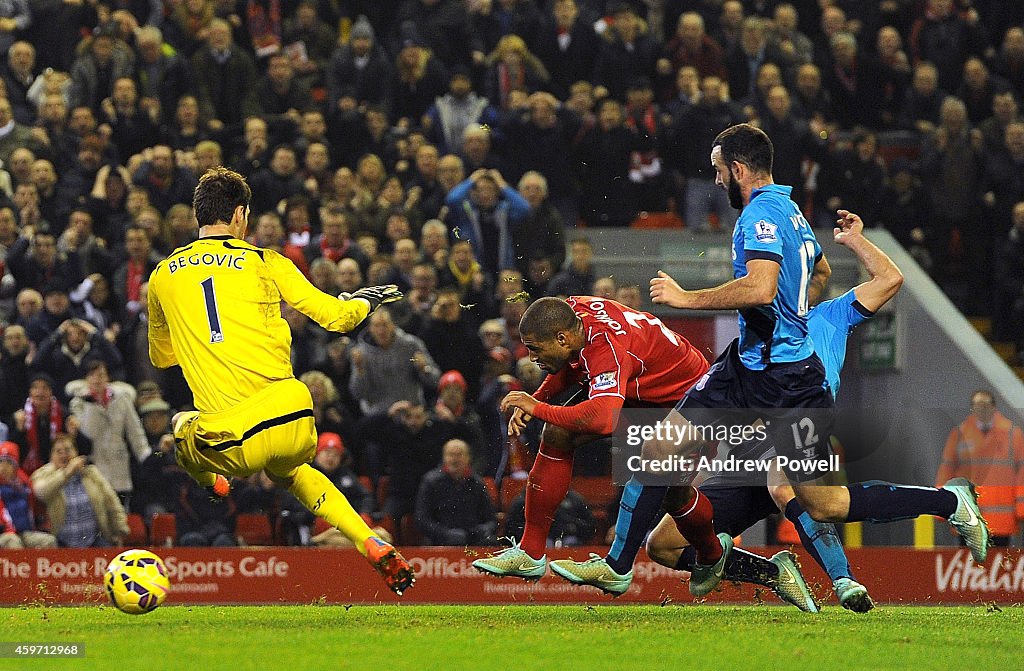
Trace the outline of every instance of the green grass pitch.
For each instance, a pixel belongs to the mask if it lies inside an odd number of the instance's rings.
[[[985,669],[1014,670],[1024,668],[1024,607],[882,607],[864,616],[833,607],[816,616],[776,606],[476,606],[313,606],[213,607],[165,606],[146,616],[127,616],[109,607],[58,608],[34,606],[0,610],[0,640],[55,643],[86,642],[85,659],[24,660],[0,659],[0,669],[181,670],[219,671],[285,669],[292,671],[312,669],[430,669],[528,671],[536,669],[626,670],[639,669],[813,669],[870,670]]]

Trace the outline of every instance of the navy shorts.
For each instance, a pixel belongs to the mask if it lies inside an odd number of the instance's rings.
[[[767,487],[733,486],[715,486],[710,484],[698,486],[699,491],[706,496],[713,505],[714,513],[713,521],[715,533],[726,533],[734,537],[739,535],[761,520],[779,511],[772,498]]]
[[[777,455],[788,457],[787,474],[793,483],[808,482],[824,475],[817,465],[831,455],[830,438],[834,412],[834,400],[825,378],[824,366],[816,353],[802,361],[770,364],[763,370],[750,370],[739,359],[738,340],[734,340],[676,406],[676,410],[694,424],[716,424],[749,425],[759,418],[767,425],[768,441],[775,446]]]

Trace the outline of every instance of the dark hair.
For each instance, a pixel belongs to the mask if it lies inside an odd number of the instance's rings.
[[[197,222],[200,227],[220,222],[226,224],[230,222],[237,207],[248,207],[252,196],[251,190],[243,176],[222,166],[218,166],[210,169],[201,177],[194,193],[193,206]]]
[[[561,299],[552,297],[545,297],[539,299],[530,305],[524,313],[520,323],[520,335],[525,336],[531,336],[541,341],[548,341],[554,339],[559,332],[572,330],[578,322],[578,317],[568,303]]]
[[[101,359],[93,359],[95,360],[88,361],[86,365],[86,375],[89,375],[101,368],[102,368],[109,373],[108,367],[105,361]]]
[[[773,165],[774,149],[771,141],[765,132],[750,124],[742,123],[730,127],[721,132],[714,141],[712,147],[720,146],[723,159],[728,166],[735,161],[746,165],[755,172],[765,174],[771,174]]]

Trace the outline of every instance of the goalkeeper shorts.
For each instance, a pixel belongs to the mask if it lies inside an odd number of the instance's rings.
[[[227,477],[245,477],[263,470],[272,475],[289,477],[299,465],[310,463],[315,455],[317,438],[312,401],[308,388],[294,377],[273,383],[239,405],[214,413],[188,412],[178,416],[174,429],[177,463],[190,473],[203,471],[222,474]]]

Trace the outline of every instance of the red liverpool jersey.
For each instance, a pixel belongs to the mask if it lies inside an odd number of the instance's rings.
[[[633,310],[615,301],[587,296],[574,296],[566,300],[583,322],[586,341],[578,360],[568,364],[577,381],[589,386],[589,397],[618,396],[630,405],[673,406],[709,368],[706,358],[681,335],[667,328],[659,319],[648,313]]]

